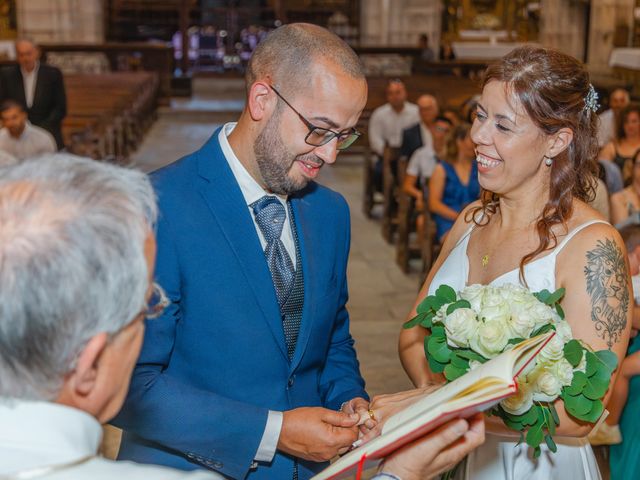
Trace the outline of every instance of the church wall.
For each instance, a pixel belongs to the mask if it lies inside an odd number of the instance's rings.
[[[17,14],[18,32],[20,36],[28,37],[39,43],[104,43],[104,12],[101,0],[17,0]]]

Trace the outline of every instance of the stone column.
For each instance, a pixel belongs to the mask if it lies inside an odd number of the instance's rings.
[[[32,39],[38,43],[101,43],[105,42],[104,25],[104,11],[102,0],[17,0],[17,12],[18,34]]]
[[[542,45],[555,48],[573,56],[580,60],[584,60],[585,50],[585,41],[587,10],[584,4],[567,0],[541,0],[541,26],[539,40]]]
[[[431,48],[437,53],[440,38],[442,11],[442,0],[361,0],[361,44],[366,45],[387,46],[402,45],[417,45],[420,34],[426,33],[429,37]]]
[[[615,30],[617,26],[627,26],[631,32],[633,28],[633,11],[635,4],[634,0],[592,0],[591,5],[591,21],[589,35],[589,48],[588,61],[591,71],[596,72],[605,72],[609,71],[608,62],[613,46]]]

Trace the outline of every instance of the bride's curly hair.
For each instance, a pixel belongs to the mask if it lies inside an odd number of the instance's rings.
[[[550,170],[550,187],[549,198],[537,221],[536,227],[540,242],[537,248],[523,257],[520,263],[520,277],[524,280],[524,266],[541,253],[556,246],[558,241],[551,227],[560,223],[565,226],[572,213],[574,197],[588,203],[595,195],[598,116],[595,111],[594,102],[587,106],[587,99],[593,96],[588,73],[582,64],[572,57],[555,50],[538,47],[524,46],[512,51],[495,64],[489,65],[484,74],[482,87],[493,81],[504,82],[508,91],[517,97],[536,126],[546,135],[554,134],[564,127],[573,130],[573,141],[562,153],[554,157]],[[486,225],[493,214],[497,212],[499,195],[485,190],[481,197],[481,205],[468,211],[467,220],[471,219],[478,225]]]

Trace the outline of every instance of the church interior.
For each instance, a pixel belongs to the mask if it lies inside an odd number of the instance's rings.
[[[450,131],[459,124],[473,123],[485,68],[513,50],[527,44],[556,49],[583,62],[598,96],[598,114],[613,108],[614,91],[624,91],[631,106],[640,101],[640,0],[132,0],[0,0],[0,68],[10,68],[18,63],[22,41],[37,47],[40,67],[52,66],[62,73],[67,110],[60,123],[61,148],[68,153],[150,173],[200,148],[220,126],[236,121],[245,107],[245,73],[252,53],[271,32],[289,23],[304,22],[323,26],[343,39],[361,59],[368,86],[368,98],[356,125],[361,137],[320,172],[317,182],[342,194],[350,207],[351,239],[348,267],[350,329],[369,396],[404,391],[413,387],[398,358],[398,334],[442,245],[427,199],[415,197],[405,186],[410,156],[397,141],[386,139],[377,147],[371,125],[375,110],[389,102],[392,85],[402,85],[404,102],[417,103],[422,113],[425,95],[436,100],[436,127]],[[116,458],[120,439],[120,429],[106,425],[102,451],[107,458]],[[608,445],[594,447],[602,478],[610,478]],[[605,197],[603,213],[612,224],[619,223],[613,201]],[[625,186],[631,184],[640,207],[640,182],[621,170]],[[640,127],[623,141],[640,148]],[[36,86],[35,99],[26,97],[29,113],[39,94]],[[0,78],[1,100],[9,98]],[[640,110],[633,113],[640,124]],[[20,162],[18,153],[7,151]]]

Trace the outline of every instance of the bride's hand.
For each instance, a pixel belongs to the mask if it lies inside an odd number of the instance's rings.
[[[373,413],[373,418],[376,422],[374,427],[365,432],[361,430],[361,435],[357,445],[365,443],[379,435],[386,421],[395,414],[411,405],[422,398],[427,394],[439,388],[443,384],[437,383],[433,383],[423,387],[411,390],[390,394],[384,394],[375,396],[369,406],[369,411]]]

